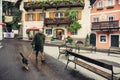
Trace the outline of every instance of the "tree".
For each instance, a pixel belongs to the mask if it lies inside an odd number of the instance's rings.
[[[81,24],[79,24],[79,22],[77,20],[78,11],[76,10],[66,10],[66,16],[71,19],[71,23],[70,26],[67,27],[67,30],[73,33],[76,31],[74,30],[77,30],[81,28]]]
[[[21,14],[22,12],[18,9],[15,7],[14,3],[6,1],[3,1],[3,6],[2,4],[3,8],[3,13],[4,11],[5,15],[9,16],[13,16],[13,20],[10,22],[8,22],[6,23],[12,26],[12,29],[17,29],[18,31],[19,27],[18,22],[22,21],[21,20]],[[8,15],[6,14],[6,10],[11,10],[11,14],[13,15]],[[4,19],[5,21],[5,17],[3,15],[3,22],[5,22]]]

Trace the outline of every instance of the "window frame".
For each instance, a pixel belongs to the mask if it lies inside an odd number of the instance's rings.
[[[40,13],[40,20],[43,21],[44,21],[45,17],[46,17],[46,14],[44,13]],[[43,15],[44,15],[44,16],[43,17]]]
[[[100,34],[99,37],[99,43],[107,43],[107,34]],[[100,39],[103,37],[105,37],[105,40]]]
[[[114,6],[115,4],[115,0],[107,0],[107,7]]]
[[[113,15],[109,15],[108,17],[107,15],[107,20],[110,21],[114,21],[115,20],[115,16]],[[110,20],[110,17],[113,17],[113,20]]]
[[[71,32],[71,35],[77,35],[78,33],[78,29],[75,29],[75,32]]]
[[[52,35],[53,32],[52,29],[46,29],[45,32],[47,35]]]
[[[120,4],[120,0],[118,0],[118,4]]]
[[[36,2],[38,0],[32,0],[32,2]]]
[[[99,22],[99,17],[95,16],[97,17],[93,17],[93,22]]]
[[[33,21],[33,13],[29,13],[28,16],[28,21]]]
[[[97,4],[97,9],[102,9],[104,5],[103,2],[104,1],[98,1]]]
[[[55,18],[64,18],[65,15],[64,12],[56,12],[54,14]],[[63,16],[61,16],[61,13],[62,13]],[[56,15],[57,13],[57,17]]]

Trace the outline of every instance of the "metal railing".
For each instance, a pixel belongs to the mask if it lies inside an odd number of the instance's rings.
[[[92,25],[91,30],[119,30],[120,28],[119,21],[118,20],[116,21],[111,21],[97,22],[93,22]]]

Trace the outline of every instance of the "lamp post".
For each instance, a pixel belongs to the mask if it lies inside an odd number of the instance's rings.
[[[0,0],[0,22],[2,22],[2,0]],[[0,25],[0,40],[4,39],[3,38],[3,36],[2,25]]]

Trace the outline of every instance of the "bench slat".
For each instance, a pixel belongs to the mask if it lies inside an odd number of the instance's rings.
[[[74,60],[70,60],[70,59],[68,60],[79,65],[89,70],[102,76],[106,78],[111,80],[111,76],[113,76],[111,74],[96,68],[97,67],[94,67],[86,63],[76,59]],[[113,77],[113,80],[117,80],[117,78],[115,77]]]
[[[108,51],[108,55],[113,54],[111,53],[116,54],[120,54],[120,48],[118,47],[110,47]]]
[[[83,56],[74,52],[68,51],[67,52],[67,53],[76,57],[82,59],[86,61],[97,65],[107,69],[112,70],[113,69],[112,65],[107,64],[96,60],[91,58],[89,58],[85,56]]]

